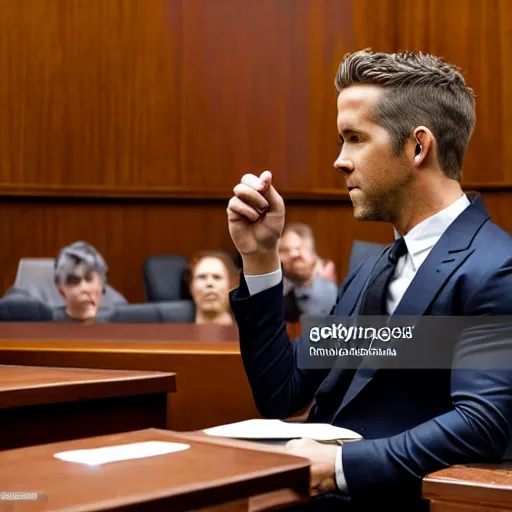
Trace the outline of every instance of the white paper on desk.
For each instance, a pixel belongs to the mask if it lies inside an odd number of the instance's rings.
[[[213,436],[225,437],[241,439],[254,439],[258,440],[267,439],[286,439],[307,438],[319,441],[353,441],[362,439],[361,435],[351,430],[327,424],[317,423],[289,423],[278,420],[254,419],[215,427],[204,430],[204,433]]]
[[[171,453],[185,450],[191,447],[187,444],[158,441],[146,441],[134,443],[90,449],[75,450],[57,453],[53,456],[64,461],[80,463],[88,465],[99,465],[107,463],[127,460],[138,459]]]

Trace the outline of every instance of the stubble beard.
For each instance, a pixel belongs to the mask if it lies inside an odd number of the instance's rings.
[[[410,192],[413,180],[412,175],[408,174],[398,183],[394,184],[392,189],[375,192],[365,192],[363,197],[355,203],[352,199],[355,220],[362,221],[396,223],[400,217],[400,213],[410,201]]]

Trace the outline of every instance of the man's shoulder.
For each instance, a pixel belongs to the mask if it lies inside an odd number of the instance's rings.
[[[500,227],[488,220],[476,234],[471,246],[473,252],[461,269],[462,280],[457,280],[462,286],[466,300],[466,307],[468,315],[474,312],[481,314],[512,314],[512,249],[512,236]]]
[[[475,260],[482,261],[481,271],[491,271],[512,264],[512,235],[491,221],[487,221],[476,234],[472,245],[476,256]]]
[[[488,221],[484,223],[482,227],[478,232],[476,238],[477,241],[483,241],[489,239],[493,239],[498,240],[507,247],[507,251],[512,245],[512,235],[499,226],[489,219]]]

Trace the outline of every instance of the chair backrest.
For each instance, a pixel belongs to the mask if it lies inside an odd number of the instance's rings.
[[[32,297],[53,308],[65,305],[65,301],[54,282],[54,258],[27,258],[20,260],[14,286],[16,289],[25,291]],[[105,293],[102,297],[100,309],[110,309],[118,305],[128,304],[128,301],[116,290],[107,284],[105,288]]]
[[[178,300],[166,302],[132,304],[117,307],[107,321],[115,323],[194,323],[195,319],[195,309],[192,301],[184,300]]]
[[[348,274],[350,274],[364,261],[370,257],[383,251],[387,244],[382,244],[374,242],[370,242],[358,240],[355,240],[353,243],[348,266]]]
[[[160,302],[187,299],[191,298],[184,281],[185,273],[188,266],[188,260],[183,256],[170,254],[168,255],[154,255],[149,257],[144,261],[143,268],[143,274],[145,293],[145,298],[147,302]]]
[[[53,312],[50,307],[32,298],[13,295],[11,296],[0,299],[0,322],[48,322],[53,321]]]
[[[165,323],[195,323],[195,306],[193,300],[177,300],[175,301],[162,302],[157,304],[161,315],[161,321]]]
[[[161,316],[159,311],[154,304],[141,303],[139,304],[130,304],[117,307],[110,317],[108,321],[115,323],[161,323]]]

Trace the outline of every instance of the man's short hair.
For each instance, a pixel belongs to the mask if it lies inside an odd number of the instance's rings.
[[[441,168],[447,177],[460,181],[462,176],[462,164],[475,123],[475,100],[473,90],[467,86],[459,68],[444,62],[441,58],[420,52],[382,53],[363,50],[345,56],[338,68],[335,80],[335,86],[338,92],[352,85],[359,84],[370,84],[382,86],[387,92],[380,101],[374,114],[374,119],[390,133],[393,150],[397,156],[402,153],[405,142],[409,139],[417,126],[424,125],[431,130],[437,142],[437,157]]]
[[[296,234],[303,240],[309,243],[312,253],[316,256],[316,251],[315,240],[312,228],[309,225],[301,223],[290,223],[285,225],[281,238],[283,238],[287,232],[291,232]]]
[[[64,284],[70,277],[74,275],[78,266],[83,266],[86,273],[97,272],[105,283],[107,279],[108,267],[102,255],[91,245],[82,241],[78,241],[62,249],[55,261],[55,280],[56,284]]]

